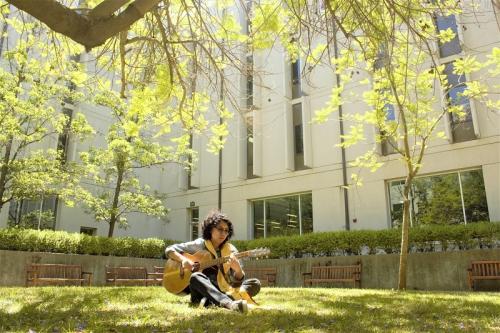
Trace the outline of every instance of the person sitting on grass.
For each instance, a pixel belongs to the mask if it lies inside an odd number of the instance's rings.
[[[193,272],[190,278],[188,287],[183,291],[190,294],[192,303],[204,306],[213,305],[244,313],[248,311],[248,302],[254,303],[253,298],[260,290],[261,285],[258,279],[245,279],[245,274],[241,264],[235,255],[238,251],[233,245],[228,242],[234,234],[233,225],[227,215],[217,210],[212,210],[202,222],[202,237],[192,241],[168,246],[165,251],[166,257],[181,264],[182,269],[188,269]],[[212,258],[216,258],[229,256],[229,261],[225,264],[211,266],[200,271],[200,263],[184,255],[188,254],[193,255],[201,251],[208,251]]]

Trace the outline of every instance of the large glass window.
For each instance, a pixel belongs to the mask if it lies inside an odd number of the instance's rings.
[[[413,182],[410,192],[410,220],[411,226],[434,224],[456,224],[469,223],[489,220],[488,210],[482,170],[477,169],[416,178]],[[391,209],[391,218],[393,227],[398,227],[402,224],[403,210],[403,192],[404,180],[389,182],[389,190]]]
[[[30,200],[26,199],[18,201],[11,201],[9,208],[9,214],[8,225],[41,230],[46,229],[55,229],[55,225],[57,202],[57,196],[48,196],[50,197],[45,197],[41,200]]]
[[[313,228],[312,193],[303,194],[252,201],[254,233],[254,238],[278,236],[297,235],[312,232]]]

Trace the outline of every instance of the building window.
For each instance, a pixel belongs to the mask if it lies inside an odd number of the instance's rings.
[[[90,227],[86,227],[82,226],[80,228],[80,232],[81,234],[85,234],[91,236],[96,236],[97,234],[97,228]]]
[[[194,240],[200,237],[199,228],[199,209],[198,207],[195,207],[188,209],[188,216],[189,226],[190,240]]]
[[[459,32],[459,27],[457,23],[456,15],[443,16],[435,15],[435,24],[438,32],[444,31],[451,28],[455,35],[452,40],[446,43],[438,42],[439,52],[442,61],[445,65],[444,73],[446,76],[448,83],[446,94],[447,103],[451,106],[463,106],[464,117],[459,117],[455,114],[449,114],[449,120],[451,132],[450,134],[452,142],[462,142],[476,139],[476,133],[474,127],[472,115],[472,106],[470,100],[462,94],[467,88],[465,75],[458,75],[453,73],[454,67],[454,60],[461,56],[463,50],[460,43]]]
[[[464,224],[489,220],[488,208],[482,170],[477,169],[416,178],[413,182],[410,192],[410,225],[413,227],[421,225],[438,224]],[[393,228],[401,226],[403,214],[403,194],[404,180],[392,181],[388,184],[391,208],[391,219]]]
[[[193,165],[192,167],[193,159],[192,154],[189,154],[188,157],[188,162],[189,166],[187,172],[187,179],[188,189],[196,189],[199,187],[194,186],[192,181]],[[189,149],[192,150],[193,148],[193,135],[191,134],[189,138]]]
[[[62,113],[67,117],[67,121],[64,125],[62,133],[60,134],[58,138],[57,149],[59,151],[61,160],[63,163],[67,162],[68,154],[69,133],[73,114],[73,110],[68,108],[63,108]]]
[[[254,234],[254,238],[260,238],[278,236],[298,235],[313,232],[312,193],[306,193],[304,194],[294,195],[253,201],[252,203]]]
[[[11,201],[9,208],[9,212],[8,225],[11,227],[16,227],[36,229],[40,230],[47,229],[55,230],[55,222],[57,203],[57,197],[51,196],[41,199],[43,200],[29,200],[25,199],[20,201]]]
[[[390,135],[385,137],[386,133],[384,130],[380,130],[380,134],[382,138],[381,145],[381,151],[383,156],[385,156],[396,153],[397,141],[392,134],[388,134]],[[385,117],[386,122],[396,122],[396,114],[394,105],[389,103],[385,103],[384,108],[386,119]]]
[[[304,161],[304,148],[303,131],[302,108],[302,103],[297,103],[292,105],[293,119],[293,127],[294,161],[294,166],[295,170],[301,170],[306,169]]]
[[[291,74],[292,94],[292,99],[296,99],[301,97],[302,96],[301,83],[300,60],[297,60],[291,64]]]
[[[247,179],[256,178],[256,175],[254,175],[253,165],[254,161],[253,154],[253,144],[254,146],[253,139],[253,117],[249,115],[246,118],[246,150],[247,172]]]
[[[454,62],[450,62],[446,64],[444,72],[447,78],[449,86],[447,93],[447,101],[452,106],[462,106],[464,114],[464,117],[459,118],[456,114],[451,114],[450,121],[453,142],[462,142],[477,139],[474,130],[471,107],[469,98],[463,95],[467,87],[464,75],[458,75],[453,73],[454,67]]]
[[[438,43],[440,55],[441,58],[443,58],[454,55],[461,54],[462,50],[460,43],[457,24],[455,15],[443,16],[435,16],[435,22],[438,33],[439,32],[449,29],[451,29],[455,34],[454,38],[450,41],[442,44],[441,42]]]
[[[253,106],[254,102],[253,100],[254,92],[254,87],[253,66],[253,55],[249,54],[251,55],[247,55],[246,70],[246,102],[247,110],[251,110]]]

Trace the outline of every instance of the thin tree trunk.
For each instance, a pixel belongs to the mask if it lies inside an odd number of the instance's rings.
[[[111,238],[113,235],[115,225],[118,217],[117,212],[119,200],[119,196],[121,191],[121,186],[123,181],[123,177],[124,171],[123,162],[119,162],[118,169],[117,181],[115,189],[110,218],[109,225],[108,237]]]
[[[5,203],[3,199],[5,193],[6,187],[6,182],[8,171],[10,158],[12,147],[13,142],[13,138],[11,137],[8,142],[5,148],[5,152],[2,163],[3,162],[2,166],[0,170],[0,211]]]
[[[404,187],[403,196],[403,219],[402,228],[401,247],[399,267],[399,271],[398,290],[405,290],[407,285],[407,261],[408,257],[409,237],[410,213],[410,201],[409,194],[411,186],[411,178],[407,177]]]

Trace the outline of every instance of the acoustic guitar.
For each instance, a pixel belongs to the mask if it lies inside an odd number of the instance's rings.
[[[184,289],[188,287],[191,275],[193,272],[187,268],[181,269],[181,263],[171,259],[168,259],[165,265],[163,279],[163,286],[170,292],[177,295],[181,294]],[[198,271],[202,271],[207,268],[220,265],[228,261],[231,258],[228,256],[216,258],[213,258],[209,251],[199,251],[192,255],[183,252],[183,256],[191,260],[200,264]],[[271,251],[266,248],[259,248],[257,249],[241,252],[235,254],[236,258],[256,258],[268,255]]]

